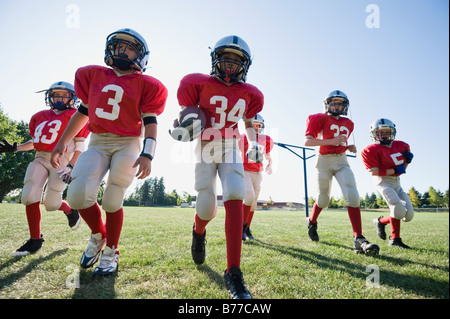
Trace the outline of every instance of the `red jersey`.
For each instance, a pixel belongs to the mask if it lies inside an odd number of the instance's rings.
[[[30,120],[29,127],[34,147],[38,151],[47,151],[51,153],[62,135],[72,116],[77,110],[75,109],[69,109],[58,114],[54,110],[48,109],[39,112],[33,115]],[[81,137],[86,138],[90,133],[85,125],[75,137]]]
[[[191,74],[186,76],[181,80],[177,95],[178,101],[181,106],[198,106],[205,113],[206,119],[205,129],[202,133],[202,140],[212,140],[218,136],[225,138],[239,138],[238,123],[240,119],[251,119],[262,110],[264,101],[263,95],[255,86],[245,83],[236,83],[229,86],[212,76],[201,74]]]
[[[239,140],[239,147],[242,154],[244,170],[258,172],[263,170],[263,163],[257,163],[249,160],[245,155],[248,149],[248,141],[247,137],[244,133]],[[264,134],[257,134],[257,140],[260,150],[262,154],[269,154],[273,148],[274,144],[272,138]]]
[[[319,113],[308,116],[307,121],[307,126],[305,136],[311,136],[317,139],[320,134],[322,139],[331,139],[335,137],[340,135],[344,135],[347,137],[347,141],[354,128],[354,123],[349,119],[345,117],[340,116],[338,120],[329,115],[324,113]],[[339,146],[331,145],[326,145],[320,146],[319,150],[320,154],[324,155],[329,154],[340,154],[346,152],[347,148],[347,142],[346,145],[337,145]]]
[[[77,96],[88,109],[90,130],[95,133],[111,133],[122,136],[140,136],[142,131],[142,114],[148,114],[155,116],[160,115],[164,110],[167,97],[167,90],[163,84],[158,80],[150,76],[137,73],[134,74],[118,75],[110,68],[92,65],[84,67],[78,69],[75,76],[75,91]]]
[[[397,166],[405,163],[405,159],[402,154],[405,151],[410,151],[410,147],[407,143],[400,141],[394,140],[391,146],[382,145],[378,144],[372,144],[365,147],[361,152],[361,157],[365,166],[369,171],[375,168],[382,169],[393,169]]]

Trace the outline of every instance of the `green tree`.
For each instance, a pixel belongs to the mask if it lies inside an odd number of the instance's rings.
[[[413,187],[412,186],[408,192],[408,196],[414,208],[415,207],[420,207],[422,203],[421,202],[421,194]]]
[[[438,207],[442,205],[443,201],[443,195],[440,191],[435,189],[431,186],[429,187],[428,196],[428,200],[431,205],[434,206]]]
[[[0,153],[0,202],[4,199],[5,195],[14,190],[21,189],[23,186],[23,181],[28,164],[34,159],[35,151],[27,151],[29,152],[5,153]],[[0,106],[0,140],[6,139],[11,143],[16,142],[21,143],[31,139],[29,133],[28,124],[22,121],[20,122],[16,122],[8,118]]]
[[[385,200],[381,194],[377,192],[376,203],[378,206],[379,207],[386,207],[388,206]]]
[[[449,189],[447,189],[444,194],[443,197],[443,204],[448,210],[449,206]]]

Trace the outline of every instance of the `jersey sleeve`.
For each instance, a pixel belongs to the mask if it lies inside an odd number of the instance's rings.
[[[260,90],[255,87],[252,86],[252,98],[244,115],[244,120],[247,119],[251,119],[255,117],[256,115],[262,111],[264,103],[264,96]]]
[[[323,121],[323,117],[320,117],[320,114],[313,114],[315,115],[310,115],[307,117],[306,124],[306,129],[305,136],[310,136],[314,138],[317,138],[322,129]]]
[[[146,83],[145,89],[142,93],[141,108],[142,113],[157,116],[161,114],[164,111],[168,94],[166,87],[158,80],[154,78],[148,77]]]
[[[274,146],[274,144],[273,140],[270,136],[266,136],[266,144],[265,151],[266,149],[266,154],[269,154],[272,150]]]
[[[196,84],[196,80],[197,74],[189,74],[184,77],[180,82],[179,87],[177,91],[177,97],[179,105],[187,107],[192,106],[198,106],[200,99],[200,92],[199,88]]]
[[[75,76],[74,89],[75,87],[75,94],[81,101],[84,105],[88,105],[89,101],[89,90],[91,81],[90,80],[90,71],[89,67],[82,67],[77,70]]]
[[[374,148],[370,145],[366,147],[360,152],[360,153],[363,163],[366,169],[370,171],[371,170],[375,168],[380,168],[380,161],[374,150]]]

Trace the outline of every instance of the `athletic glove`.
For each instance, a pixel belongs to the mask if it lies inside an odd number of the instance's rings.
[[[2,142],[0,142],[0,153],[4,152],[7,153],[12,153],[17,152],[18,148],[18,146],[17,142],[14,142],[12,145],[5,139],[4,138]]]
[[[59,174],[59,178],[65,183],[69,184],[71,181],[72,180],[71,175],[73,168],[73,166],[70,162],[66,167],[58,169],[57,171]]]
[[[406,173],[406,169],[404,165],[405,164],[401,164],[401,165],[395,167],[394,170],[396,175],[400,175]]]
[[[250,161],[258,163],[262,163],[263,161],[263,155],[259,148],[258,143],[254,141],[255,142],[251,142],[248,149],[246,153],[246,156]]]
[[[412,160],[414,156],[412,153],[406,150],[402,153],[402,154],[405,159],[406,163],[409,163],[407,164],[411,163]]]

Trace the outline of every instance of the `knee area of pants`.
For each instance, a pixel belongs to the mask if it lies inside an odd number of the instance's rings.
[[[317,206],[323,208],[328,206],[330,199],[329,197],[321,195],[320,194],[317,200]]]
[[[404,206],[400,204],[393,206],[393,208],[391,214],[392,217],[396,219],[402,220],[406,217],[407,213],[406,215],[407,212]]]

